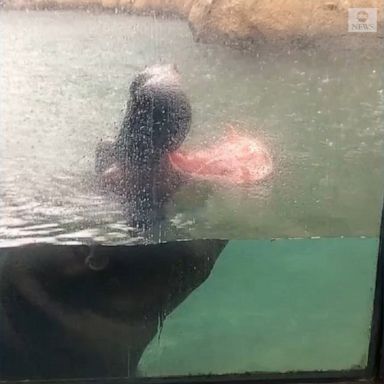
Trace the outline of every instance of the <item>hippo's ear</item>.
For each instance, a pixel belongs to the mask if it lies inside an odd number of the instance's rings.
[[[135,99],[147,80],[147,76],[145,73],[141,72],[135,76],[129,88],[130,96]]]

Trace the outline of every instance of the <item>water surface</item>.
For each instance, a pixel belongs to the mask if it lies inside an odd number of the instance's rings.
[[[127,99],[129,84],[134,74],[145,66],[158,62],[175,62],[182,72],[184,85],[193,107],[193,125],[186,146],[204,146],[224,134],[227,124],[235,121],[245,130],[267,143],[273,153],[276,169],[273,177],[263,183],[245,188],[198,184],[182,187],[169,205],[165,222],[161,224],[161,239],[208,238],[256,238],[330,236],[377,236],[382,199],[384,144],[383,136],[384,90],[381,73],[383,61],[377,52],[363,56],[355,51],[292,50],[288,48],[277,51],[264,48],[254,52],[241,51],[219,46],[194,43],[186,22],[124,15],[63,11],[29,12],[0,12],[1,37],[0,74],[1,89],[0,120],[1,127],[0,154],[0,237],[2,245],[16,245],[38,241],[67,242],[93,240],[106,243],[132,242],[138,240],[134,231],[127,226],[120,206],[110,197],[101,193],[94,181],[94,149],[100,138],[113,138],[117,133]]]

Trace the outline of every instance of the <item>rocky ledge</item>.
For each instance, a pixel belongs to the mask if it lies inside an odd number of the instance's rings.
[[[21,9],[25,8],[34,9],[52,8],[56,9],[85,8],[96,8],[142,14],[154,13],[164,15],[174,15],[187,20],[194,36],[195,40],[208,43],[222,43],[232,45],[255,45],[267,43],[289,43],[305,48],[319,42],[331,44],[337,43],[348,46],[381,46],[384,40],[383,27],[383,0],[377,0],[199,0],[3,0],[2,4],[4,8]],[[357,33],[348,32],[348,12],[349,8],[377,8],[377,32],[363,33]],[[359,14],[360,20],[356,19],[356,23],[367,24],[372,22],[370,12],[368,15],[363,13]]]

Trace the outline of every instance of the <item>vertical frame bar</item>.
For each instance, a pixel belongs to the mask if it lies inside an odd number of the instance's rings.
[[[377,308],[379,312],[380,320],[381,332],[379,332],[379,339],[378,346],[377,350],[378,356],[377,360],[379,365],[377,374],[378,376],[378,382],[384,382],[384,325],[383,327],[384,319],[384,291],[383,293],[384,287],[384,244],[382,244],[384,241],[383,227],[381,230],[381,246],[379,254],[378,267],[378,279],[379,281],[376,288],[377,290],[377,295],[379,298],[379,308]]]
[[[384,318],[383,314],[384,306],[384,296],[383,292],[384,284],[384,261],[383,263],[384,255],[384,206],[383,206],[381,219],[380,232],[379,248],[378,252],[375,294],[371,327],[371,334],[369,350],[369,357],[366,371],[368,378],[376,379],[379,383],[384,377],[384,348],[383,344],[384,338],[384,331],[383,322]]]

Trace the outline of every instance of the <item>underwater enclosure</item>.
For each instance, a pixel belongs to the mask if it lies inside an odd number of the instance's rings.
[[[247,48],[194,39],[187,22],[178,18],[94,10],[4,10],[0,11],[0,127],[0,380],[33,380],[126,378],[130,380],[224,380],[301,377],[335,379],[367,379],[378,375],[382,303],[381,292],[382,266],[379,262],[384,180],[384,104],[382,24],[378,23],[377,44],[359,46],[316,44],[296,46],[265,43]],[[164,83],[175,71],[161,72],[170,63],[179,77],[166,84],[180,86],[190,105],[190,119],[175,161],[182,171],[183,161],[201,160],[186,183],[184,175],[177,187],[157,169],[144,178],[149,161],[135,168],[138,178],[125,183],[124,198],[100,184],[114,182],[114,164],[138,150],[139,162],[145,151],[129,145],[150,123],[131,134],[100,179],[96,169],[98,144],[113,140],[118,144],[127,120],[135,102],[135,87]],[[125,204],[130,198],[146,215],[153,210],[141,202],[142,185],[153,182],[152,200],[166,188],[159,210],[150,217],[151,228],[139,229],[139,220]],[[253,172],[261,158],[269,163],[255,177]],[[165,123],[175,118],[168,110]],[[150,121],[155,120],[154,105]],[[167,108],[176,104],[173,98]]]

